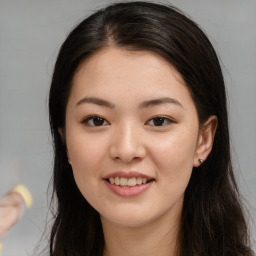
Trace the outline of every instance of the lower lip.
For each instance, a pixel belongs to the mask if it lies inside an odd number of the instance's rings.
[[[118,186],[109,182],[105,180],[104,181],[104,182],[111,191],[117,195],[121,197],[133,197],[137,196],[141,194],[150,188],[154,181],[149,182],[149,183],[133,186],[129,187],[130,186]]]

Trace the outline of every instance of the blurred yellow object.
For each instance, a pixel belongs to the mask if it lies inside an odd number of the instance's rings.
[[[7,194],[2,198],[0,198],[0,256],[1,254],[2,248],[3,246],[1,242],[5,235],[9,230],[9,229],[17,223],[22,216],[26,208],[30,208],[32,204],[33,201],[32,196],[30,192],[25,186],[20,184],[15,187]]]
[[[12,189],[12,192],[16,192],[20,194],[24,200],[27,208],[30,208],[33,202],[32,196],[30,192],[25,186],[20,184],[21,185],[18,185]]]

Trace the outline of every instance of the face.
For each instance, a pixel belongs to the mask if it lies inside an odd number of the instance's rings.
[[[79,67],[75,74],[69,99],[67,104],[65,133],[67,146],[67,151],[77,185],[84,197],[100,214],[102,219],[119,225],[130,226],[140,226],[156,220],[164,216],[179,215],[182,208],[184,193],[190,178],[193,167],[198,161],[197,153],[200,136],[197,112],[190,94],[178,72],[163,58],[152,52],[130,52],[123,49],[105,48],[85,60]]]

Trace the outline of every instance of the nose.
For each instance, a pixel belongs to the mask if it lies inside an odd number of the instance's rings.
[[[135,125],[129,124],[123,126],[118,129],[113,133],[112,140],[109,152],[112,159],[119,160],[126,163],[129,163],[135,160],[143,159],[145,157],[146,153],[145,144],[144,146],[142,133]]]

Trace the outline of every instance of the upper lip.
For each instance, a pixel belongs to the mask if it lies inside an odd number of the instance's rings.
[[[150,180],[154,179],[154,178],[138,172],[132,171],[127,172],[125,171],[116,171],[118,172],[114,172],[110,174],[109,174],[102,179],[104,179],[117,178],[115,177],[123,178],[121,177],[126,178],[135,178],[133,177],[137,178],[141,177],[142,178],[147,178],[145,179]]]

